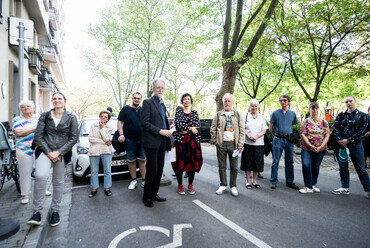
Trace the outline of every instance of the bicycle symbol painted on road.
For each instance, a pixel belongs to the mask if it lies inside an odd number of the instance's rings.
[[[157,247],[160,248],[173,248],[182,246],[182,229],[187,228],[192,228],[192,224],[174,224],[173,229],[173,242],[162,246]],[[109,245],[108,248],[116,248],[119,242],[126,237],[131,234],[137,232],[137,228],[133,228],[123,232],[114,238]],[[138,231],[156,231],[164,234],[168,237],[170,237],[170,230],[162,227],[156,226],[140,226]]]

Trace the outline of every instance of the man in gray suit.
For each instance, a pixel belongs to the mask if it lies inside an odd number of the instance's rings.
[[[162,79],[154,79],[152,83],[154,95],[151,97],[143,101],[141,113],[142,143],[143,144],[147,160],[146,167],[146,178],[144,190],[143,201],[144,205],[148,207],[153,207],[153,201],[166,201],[166,198],[158,196],[158,192],[162,175],[164,164],[165,151],[171,149],[170,139],[171,133],[169,130],[169,125],[166,113],[166,108],[162,99],[164,93],[166,80]]]

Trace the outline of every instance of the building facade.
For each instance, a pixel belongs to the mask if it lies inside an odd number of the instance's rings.
[[[14,117],[20,114],[20,110],[18,106],[21,100],[34,100],[36,107],[36,113],[39,114],[51,108],[51,97],[52,93],[66,86],[63,68],[63,39],[64,35],[63,26],[63,0],[0,0],[0,107],[0,121],[9,121],[11,124]],[[23,70],[20,71],[19,52],[18,40],[14,44],[14,34],[19,31],[19,22],[26,23],[27,30],[25,32],[26,43],[24,47]],[[33,37],[29,40],[30,35]]]

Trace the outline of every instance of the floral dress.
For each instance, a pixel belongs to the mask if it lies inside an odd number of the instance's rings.
[[[183,110],[178,110],[176,113],[174,122],[176,129],[174,133],[176,152],[176,162],[172,162],[173,169],[176,174],[181,173],[184,171],[194,171],[199,172],[202,166],[203,162],[201,146],[200,142],[201,138],[199,133],[194,134],[188,129],[191,127],[200,127],[200,123],[197,111],[193,110],[189,113],[184,113]],[[181,134],[182,131],[187,131],[187,134]]]
[[[308,139],[310,143],[316,147],[319,147],[322,143],[326,134],[330,133],[328,123],[327,121],[322,119],[318,120],[310,118],[308,118],[303,121],[301,126],[300,133],[305,135]],[[307,150],[308,150],[303,140],[301,138],[301,145],[302,149]],[[327,145],[325,145],[325,147],[320,151],[326,150],[328,149]]]

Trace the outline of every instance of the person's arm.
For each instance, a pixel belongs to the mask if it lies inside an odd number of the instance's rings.
[[[359,120],[359,124],[356,125],[360,128],[354,131],[356,132],[352,134],[351,137],[348,138],[348,142],[351,143],[355,143],[360,142],[363,136],[364,136],[367,129],[368,121],[368,117],[364,114],[360,116]]]
[[[119,134],[118,141],[122,143],[125,141],[125,138],[123,130],[123,121],[119,120],[117,120],[117,129]]]
[[[36,128],[36,126],[31,127],[27,128],[24,127],[20,125],[17,125],[18,126],[14,127],[13,131],[16,136],[19,137],[23,137],[28,135],[34,132],[35,132]],[[14,126],[16,125],[14,122],[13,126]]]
[[[182,134],[186,134],[189,130],[189,126],[185,123],[180,120],[181,119],[182,111],[180,110],[178,111],[176,111],[175,115],[174,124],[177,131]]]
[[[211,137],[209,143],[214,144],[216,144],[217,126],[217,121],[218,123],[217,116],[217,112],[214,117],[211,125],[210,132]]]
[[[52,151],[51,150],[44,138],[46,126],[45,124],[48,112],[45,112],[41,114],[41,115],[38,122],[35,133],[34,138],[35,145],[39,148],[46,154],[47,154]]]
[[[269,127],[270,133],[273,135],[271,136],[275,136],[274,131],[274,124],[272,123],[270,123]]]
[[[238,113],[239,117],[238,122],[238,127],[239,131],[238,136],[239,134],[239,140],[237,145],[240,152],[243,147],[245,141],[245,137],[244,122],[243,118],[241,117],[239,111]]]

